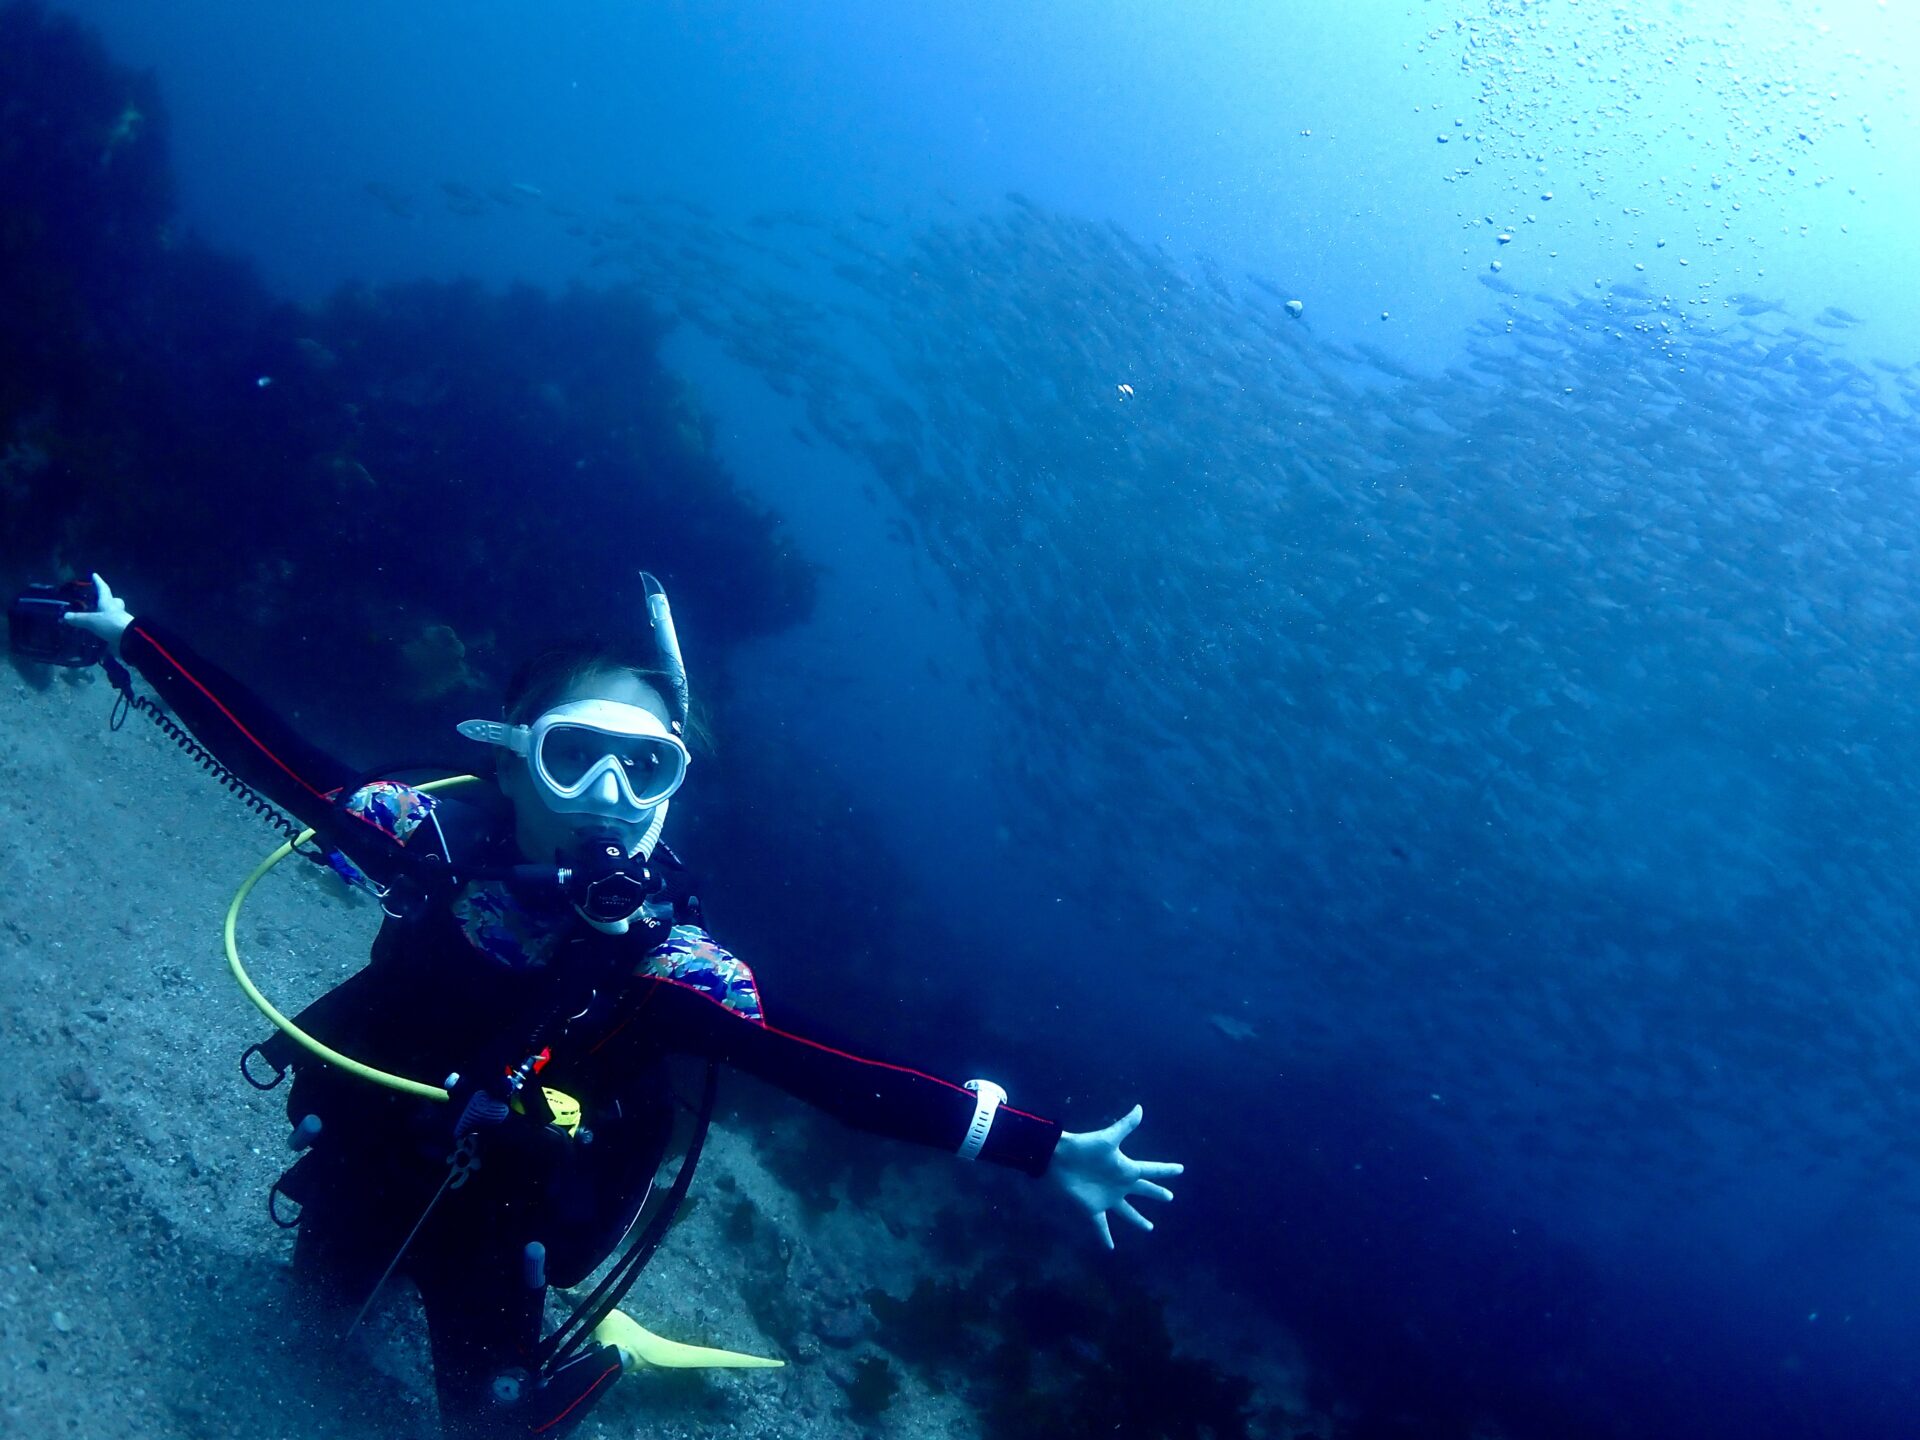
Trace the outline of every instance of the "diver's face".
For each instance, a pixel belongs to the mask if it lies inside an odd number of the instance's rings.
[[[501,755],[497,782],[514,809],[517,846],[529,862],[549,863],[583,833],[606,834],[609,830],[627,843],[630,853],[640,842],[648,827],[647,823],[614,821],[588,814],[561,814],[546,806],[522,756]],[[648,683],[623,669],[591,672],[554,701],[554,706],[578,700],[599,699],[638,706],[668,724],[671,717],[663,697]]]

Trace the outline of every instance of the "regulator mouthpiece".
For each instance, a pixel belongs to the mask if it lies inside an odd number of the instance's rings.
[[[625,845],[614,835],[587,835],[565,856],[561,874],[566,895],[582,918],[596,929],[609,934],[625,934],[648,900],[662,889],[665,878],[653,870],[644,856],[629,856]]]

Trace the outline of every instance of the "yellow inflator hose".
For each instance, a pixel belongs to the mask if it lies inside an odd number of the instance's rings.
[[[273,850],[251,873],[235,893],[226,913],[223,926],[223,939],[231,973],[245,995],[265,1017],[283,1033],[318,1058],[360,1078],[410,1095],[446,1103],[450,1097],[447,1089],[382,1071],[334,1050],[307,1033],[274,1006],[251,980],[239,956],[235,929],[241,908],[256,885],[276,866],[301,846],[315,838],[316,831],[309,829]],[[410,787],[427,792],[476,781],[477,777],[462,774]]]

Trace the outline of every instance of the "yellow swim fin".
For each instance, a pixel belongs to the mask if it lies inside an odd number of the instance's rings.
[[[671,1341],[651,1332],[616,1308],[593,1330],[593,1338],[597,1343],[614,1345],[621,1351],[624,1369],[630,1371],[643,1366],[666,1368],[776,1368],[784,1366],[784,1361]]]

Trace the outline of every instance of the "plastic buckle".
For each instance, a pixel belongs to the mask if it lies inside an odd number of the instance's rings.
[[[271,1059],[267,1057],[262,1043],[254,1043],[241,1053],[240,1070],[248,1084],[259,1091],[271,1091],[284,1081],[289,1066],[274,1066]],[[250,1071],[250,1061],[257,1054],[273,1071],[272,1080],[260,1081]]]
[[[449,1188],[456,1190],[462,1188],[469,1178],[481,1168],[478,1153],[477,1135],[470,1132],[461,1139],[448,1159],[448,1166],[452,1172],[448,1181]]]
[[[300,1223],[304,1214],[304,1206],[297,1210],[288,1218],[283,1218],[279,1208],[282,1198],[292,1199],[286,1196],[282,1186],[284,1175],[269,1187],[267,1206],[270,1218],[277,1227],[286,1230],[296,1228]],[[300,1202],[292,1201],[296,1206]]]

